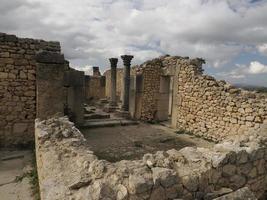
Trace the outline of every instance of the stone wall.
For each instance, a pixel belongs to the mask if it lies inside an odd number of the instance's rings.
[[[142,160],[126,161],[125,160],[114,163],[98,159],[93,152],[88,150],[83,135],[69,122],[67,118],[54,118],[44,121],[36,120],[36,152],[40,189],[42,200],[67,199],[143,199],[160,200],[181,198],[186,200],[197,199],[213,199],[226,193],[238,190],[240,188],[247,187],[260,199],[266,198],[267,178],[267,140],[266,135],[267,127],[263,127],[257,132],[252,132],[241,137],[230,137],[211,148],[186,147],[178,151],[174,149],[165,152],[161,151],[154,154],[145,154]]]
[[[106,86],[106,77],[104,76],[85,76],[86,100],[89,101],[94,100],[98,100],[104,98],[105,98]]]
[[[143,91],[141,97],[141,119],[147,121],[152,120],[156,120],[158,110],[159,98],[160,76],[169,76],[173,77],[173,93],[172,116],[172,127],[187,130],[199,136],[215,141],[219,141],[229,135],[240,134],[253,130],[258,130],[262,124],[267,123],[267,99],[266,95],[247,91],[235,88],[224,81],[216,81],[213,77],[203,74],[202,65],[204,61],[201,59],[193,59],[178,57],[165,56],[147,62],[139,66],[137,72],[143,76]]]
[[[177,63],[177,67],[179,68],[178,79],[174,84],[178,86],[175,91],[177,106],[173,109],[176,109],[177,119],[176,127],[191,131],[198,135],[215,141],[219,141],[229,135],[243,134],[244,133],[253,130],[259,130],[263,123],[267,123],[267,97],[266,95],[253,92],[250,92],[236,88],[228,84],[224,81],[217,81],[212,77],[207,75],[203,75],[202,64],[202,60],[196,59],[180,59]]]
[[[116,86],[117,100],[120,100],[121,99],[123,84],[122,86],[123,82],[123,69],[121,68],[117,68],[117,77]],[[107,98],[111,98],[111,72],[112,71],[108,70],[104,73],[104,75],[106,78],[105,90],[105,94]]]
[[[140,97],[140,105],[139,109],[141,109],[141,111],[136,111],[141,113],[140,119],[142,120],[149,121],[153,119],[156,119],[157,110],[157,106],[160,88],[160,77],[162,74],[162,64],[161,60],[158,59],[154,59],[156,60],[146,62],[138,69],[137,74],[141,74],[143,79],[142,94]]]
[[[0,33],[0,103],[0,147],[18,145],[18,144],[25,145],[33,141],[34,125],[34,120],[36,117],[36,68],[35,54],[40,50],[45,50],[53,52],[60,52],[60,44],[57,42],[47,42],[42,40],[38,40],[17,38],[17,36]]]

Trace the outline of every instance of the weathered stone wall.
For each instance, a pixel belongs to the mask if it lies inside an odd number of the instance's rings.
[[[140,101],[139,99],[141,106],[138,108],[141,109],[141,114],[140,119],[142,120],[149,121],[153,119],[156,119],[157,106],[160,88],[160,77],[162,73],[162,63],[160,59],[154,59],[156,60],[149,61],[143,64],[138,70],[137,74],[141,74],[142,76],[143,82],[142,80],[143,85],[141,98]]]
[[[266,135],[267,127],[263,127],[256,133],[254,132],[246,135],[229,138],[211,148],[204,148],[188,147],[184,148],[179,151],[173,149],[165,152],[160,151],[155,154],[145,154],[142,160],[128,161],[123,160],[119,162],[113,163],[103,160],[99,160],[85,145],[83,135],[65,118],[55,118],[44,121],[36,120],[36,153],[39,179],[41,196],[42,200],[67,199],[145,199],[158,200],[182,198],[187,200],[196,199],[213,199],[219,196],[246,186],[260,199],[264,199],[267,186],[267,140]]]
[[[123,84],[122,86],[123,82],[123,68],[117,68],[117,73],[116,88],[117,100],[120,100],[122,94]],[[106,76],[105,92],[105,96],[109,98],[111,98],[111,73],[110,69],[108,70],[104,73],[105,78]]]
[[[17,38],[17,36],[0,33],[0,108],[0,147],[22,144],[26,144],[33,141],[34,125],[34,120],[36,117],[36,68],[35,54],[40,50],[45,50],[53,52],[60,52],[60,44],[57,42],[47,42],[42,40],[38,40]]]
[[[160,76],[173,76],[173,94],[172,117],[172,124],[174,128],[184,129],[202,137],[215,141],[219,141],[229,135],[240,134],[253,130],[258,130],[262,124],[267,123],[267,99],[265,95],[247,91],[235,88],[224,81],[217,81],[212,77],[203,74],[203,70],[201,66],[204,61],[200,59],[193,59],[178,57],[165,56],[146,62],[138,67],[138,73],[143,76],[143,92],[141,96],[141,119],[149,121],[155,119],[157,111],[157,104],[159,97]]]
[[[202,61],[198,59],[180,59],[177,63],[177,68],[179,68],[178,79],[174,84],[178,85],[176,92],[176,105],[177,122],[176,127],[188,130],[198,135],[215,141],[219,141],[229,135],[240,135],[252,130],[259,130],[263,123],[267,123],[267,99],[266,95],[250,92],[235,88],[224,81],[217,81],[212,77],[207,75],[203,75],[202,65]]]
[[[105,98],[106,86],[106,77],[104,76],[84,76],[86,77],[85,80],[86,96],[86,100],[88,101],[92,100],[96,100],[100,99]]]

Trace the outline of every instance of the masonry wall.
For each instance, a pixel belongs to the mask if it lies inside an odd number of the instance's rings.
[[[215,141],[220,141],[229,135],[242,134],[254,130],[259,130],[262,125],[267,123],[267,99],[266,95],[247,91],[235,88],[224,81],[216,81],[213,77],[203,74],[202,64],[205,61],[201,59],[192,59],[180,57],[163,56],[159,58],[149,61],[139,66],[137,72],[143,76],[143,91],[141,95],[141,119],[147,121],[156,120],[157,108],[159,97],[160,76],[169,76],[173,77],[173,93],[172,116],[172,124],[173,128],[181,129],[192,132],[196,135]]]
[[[197,135],[216,141],[219,141],[230,135],[241,134],[255,130],[255,131],[259,130],[262,125],[267,123],[267,95],[247,91],[235,88],[224,81],[216,81],[213,77],[203,74],[202,66],[202,61],[198,59],[180,59],[177,63],[177,68],[179,71],[177,79],[178,79],[175,83],[177,86],[175,91],[177,96],[176,101],[176,110],[177,120],[176,127],[179,128],[191,131]]]
[[[105,98],[106,86],[106,77],[104,76],[85,76],[86,78],[85,77],[86,99],[87,101],[96,100],[100,99]]]
[[[142,120],[149,121],[156,119],[157,110],[157,106],[159,94],[160,86],[160,77],[162,73],[161,68],[162,70],[162,63],[160,59],[154,59],[154,60],[146,62],[138,69],[137,74],[141,74],[143,79],[142,83],[143,83],[142,93],[139,100],[136,100],[140,102],[140,106],[136,108],[141,109],[141,111],[136,111],[141,113],[140,119]]]
[[[25,145],[33,141],[34,125],[34,120],[36,117],[36,65],[35,56],[37,51],[41,50],[45,50],[53,52],[60,52],[60,44],[57,42],[47,42],[42,40],[38,40],[17,38],[17,36],[0,33],[0,147],[18,145],[18,144]]]
[[[186,147],[178,151],[174,149],[169,150],[165,152],[159,151],[154,154],[145,154],[142,160],[125,160],[114,163],[98,159],[93,152],[88,150],[83,135],[69,122],[67,118],[54,118],[44,121],[36,120],[36,154],[41,197],[43,200],[64,199],[141,199],[161,200],[174,199],[179,198],[188,200],[199,199],[213,199],[226,193],[232,192],[244,187],[248,188],[260,199],[265,199],[266,195],[267,181],[267,161],[266,136],[267,126],[262,128],[257,132],[252,132],[246,135],[230,137],[213,147],[209,148]]]

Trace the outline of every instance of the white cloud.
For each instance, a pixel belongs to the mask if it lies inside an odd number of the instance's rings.
[[[256,74],[267,73],[267,65],[261,64],[260,62],[254,61],[252,62],[251,62],[249,67],[248,69],[248,73],[251,74]]]
[[[77,70],[84,71],[85,73],[85,75],[93,75],[93,66],[87,65],[81,68],[80,66],[75,66],[71,64],[70,63],[70,67],[71,67]]]
[[[257,48],[260,53],[267,56],[267,43],[263,43],[265,44],[258,45]]]
[[[91,66],[85,65],[87,66],[84,66],[82,70],[85,71],[85,75],[93,75],[93,67]]]
[[[69,0],[11,0],[1,0],[0,17],[0,31],[13,33],[19,36],[41,38],[48,40],[60,40],[66,57],[74,65],[84,66],[89,65],[99,65],[103,69],[109,66],[108,58],[127,53],[135,55],[133,62],[138,63],[161,54],[166,54],[207,58],[208,64],[218,68],[228,63],[241,52],[251,47],[252,51],[256,49],[266,54],[266,46],[262,45],[266,43],[267,27],[267,1],[262,1],[252,4],[250,0],[178,0],[92,0],[88,1],[80,0],[73,1]]]
[[[267,65],[265,65],[257,61],[252,61],[248,66],[244,65],[239,65],[237,64],[235,69],[234,69],[229,72],[221,72],[216,75],[221,76],[225,78],[227,78],[226,77],[234,79],[241,79],[245,78],[249,75],[257,75],[267,73]]]

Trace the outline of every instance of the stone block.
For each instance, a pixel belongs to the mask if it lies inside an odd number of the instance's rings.
[[[238,199],[247,200],[257,200],[256,196],[248,189],[250,188],[245,187],[243,188],[242,188],[238,190],[228,194],[222,196],[214,199],[215,200],[240,200]]]
[[[36,58],[35,58],[37,62],[41,63],[54,64],[63,64],[65,63],[65,59],[63,54],[56,53],[52,52],[44,51],[39,52],[36,56]]]
[[[21,79],[26,79],[27,77],[26,73],[22,71],[20,71],[19,76]]]
[[[0,52],[0,57],[4,58],[8,58],[10,56],[9,52]]]
[[[4,72],[0,72],[0,79],[4,79],[8,78],[8,73]]]
[[[18,40],[18,38],[14,35],[8,35],[6,34],[4,38],[5,41],[8,42],[17,42]]]
[[[28,124],[26,123],[15,123],[13,126],[13,133],[23,133],[27,130],[28,126]]]

